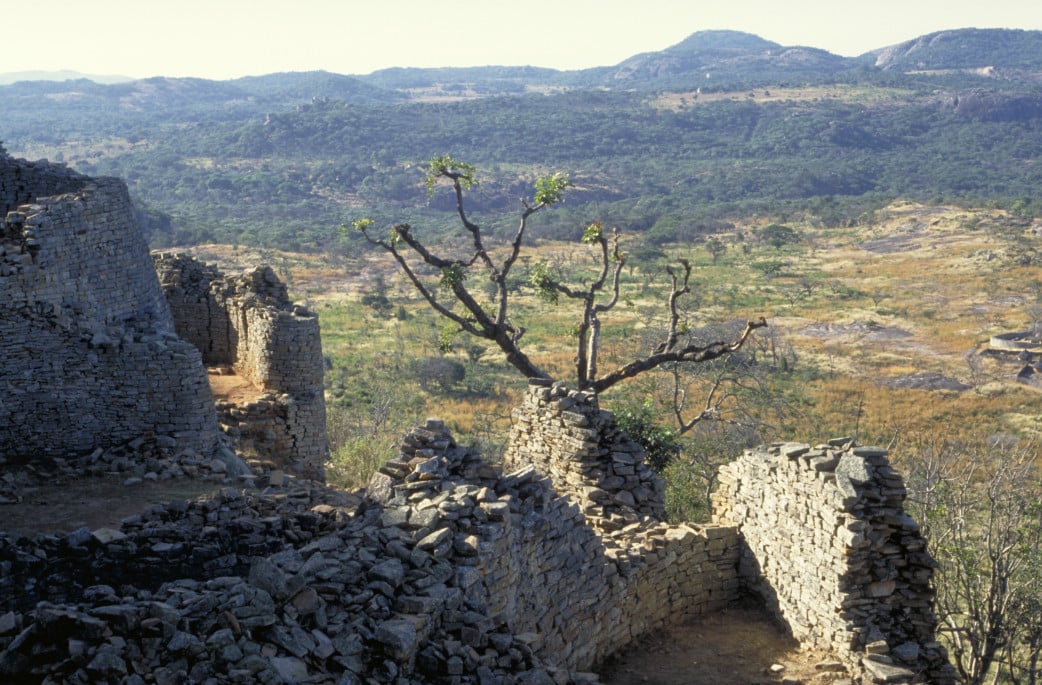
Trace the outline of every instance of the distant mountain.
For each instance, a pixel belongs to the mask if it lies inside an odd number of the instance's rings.
[[[870,59],[875,67],[889,71],[981,70],[986,69],[1017,69],[1042,72],[1042,31],[1031,31],[1007,29],[982,29],[968,28],[931,33],[905,42],[868,53],[865,58]]]
[[[688,87],[745,86],[782,83],[799,80],[827,78],[855,67],[858,62],[816,48],[786,47],[751,34],[734,31],[702,31],[691,35],[683,41],[662,51],[640,54],[623,61],[608,72],[606,85],[638,87]]]
[[[561,85],[564,72],[553,69],[528,66],[484,66],[480,67],[446,68],[402,68],[398,67],[380,70],[359,78],[371,85],[390,90],[401,91],[413,91],[434,90],[445,95],[457,94],[471,96],[513,94]]]
[[[166,124],[256,120],[268,113],[285,111],[321,99],[376,106],[391,104],[402,99],[401,94],[366,84],[356,78],[322,72],[276,74],[225,81],[190,78],[155,77],[112,84],[101,84],[88,79],[61,81],[21,81],[0,87],[0,134],[7,141],[60,138],[123,131],[129,126],[154,126]]]
[[[32,71],[24,71],[0,73],[0,85],[6,85],[22,81],[65,81],[87,79],[100,84],[120,83],[133,80],[129,77],[118,75],[93,75],[71,70],[49,71],[36,70]]]
[[[88,79],[25,81],[0,87],[0,139],[14,155],[57,158],[84,172],[124,177],[142,207],[169,218],[160,231],[168,244],[218,240],[269,245],[327,245],[334,239],[328,229],[365,212],[399,220],[401,211],[452,225],[451,207],[430,203],[418,188],[423,160],[448,152],[491,170],[471,199],[480,211],[499,211],[503,199],[522,195],[533,177],[547,168],[567,170],[582,186],[546,233],[573,231],[594,204],[597,214],[657,240],[673,240],[727,220],[736,211],[813,211],[835,225],[896,197],[1026,206],[1042,183],[1042,52],[1042,32],[966,29],[937,33],[851,59],[810,47],[784,46],[751,34],[731,31],[701,31],[666,49],[634,56],[615,65],[574,71],[503,66],[452,69],[388,69],[361,76],[314,72],[269,74],[226,81],[160,77],[106,85]]]

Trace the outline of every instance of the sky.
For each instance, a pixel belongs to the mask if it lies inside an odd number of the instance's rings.
[[[4,17],[0,72],[73,70],[96,75],[194,77],[221,79],[288,71],[322,70],[361,76],[386,67],[535,66],[567,70],[614,65],[635,54],[665,49],[697,31],[716,29],[744,31],[781,44],[815,47],[852,57],[939,30],[971,27],[1042,29],[1042,1],[1025,0],[529,0],[524,2],[493,0],[32,0],[0,0],[0,17]]]

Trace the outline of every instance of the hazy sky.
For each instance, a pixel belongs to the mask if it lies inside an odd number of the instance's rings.
[[[784,45],[807,45],[850,57],[938,30],[968,27],[1042,29],[1042,1],[1029,0],[531,0],[522,2],[494,0],[37,0],[0,0],[3,32],[0,72],[71,69],[92,74],[191,76],[220,79],[285,71],[325,70],[345,74],[364,74],[390,66],[529,65],[568,69],[613,65],[637,53],[663,49],[702,29],[731,29],[749,32]]]

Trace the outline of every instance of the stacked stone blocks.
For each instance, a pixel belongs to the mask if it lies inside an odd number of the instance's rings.
[[[556,488],[572,496],[580,510],[606,533],[645,520],[665,520],[664,483],[644,463],[644,449],[620,432],[611,413],[599,409],[595,394],[567,390],[564,386],[533,381],[522,405],[513,412],[514,427],[504,462],[507,468],[519,468],[529,465],[551,478]]]
[[[0,390],[0,441],[5,459],[17,462],[44,456],[67,456],[129,441],[144,435],[165,435],[200,453],[212,453],[218,438],[217,424],[205,373],[198,351],[177,338],[124,184],[116,179],[89,179],[58,165],[25,162],[0,155]]]
[[[513,412],[513,430],[503,465],[515,478],[537,479],[545,484],[546,509],[539,528],[530,531],[523,525],[493,549],[488,563],[509,565],[485,591],[488,597],[508,597],[515,607],[514,620],[542,637],[541,646],[547,658],[577,668],[586,668],[649,632],[684,619],[724,608],[739,598],[737,571],[737,540],[733,526],[668,525],[664,513],[664,484],[644,463],[644,451],[618,428],[611,413],[600,409],[594,394],[573,391],[563,386],[532,381],[520,407]]]
[[[838,439],[817,447],[799,443],[777,444],[746,452],[738,460],[721,468],[713,503],[714,520],[738,526],[742,543],[740,571],[743,585],[759,596],[804,646],[825,649],[845,660],[850,671],[863,674],[864,683],[954,683],[945,652],[935,639],[936,619],[932,611],[933,593],[930,584],[934,566],[916,522],[903,511],[905,490],[901,476],[890,467],[885,449],[855,446],[851,439]]]
[[[200,350],[206,363],[213,366],[228,365],[258,388],[259,397],[248,405],[218,404],[222,425],[242,443],[248,442],[257,455],[306,478],[321,480],[328,449],[325,433],[325,411],[321,341],[318,318],[310,310],[290,302],[285,286],[269,267],[257,267],[237,276],[225,276],[216,269],[188,256],[161,252],[152,256],[179,334]]]
[[[445,554],[456,553],[456,580],[468,602],[485,608],[491,625],[507,625],[526,642],[540,659],[573,670],[586,670],[648,632],[674,622],[724,608],[738,599],[736,531],[730,526],[669,525],[649,516],[606,534],[601,531],[619,515],[598,518],[587,514],[571,492],[560,488],[531,464],[500,477],[486,464],[457,446],[438,421],[407,437],[401,458],[385,466],[370,485],[369,494],[382,504],[385,520],[411,532],[420,547],[443,548]],[[579,401],[565,410],[556,402],[569,392],[555,389],[550,400],[558,408],[609,424],[594,402]],[[542,387],[530,392],[527,410],[536,413],[549,409]],[[562,462],[574,455],[558,454]]]

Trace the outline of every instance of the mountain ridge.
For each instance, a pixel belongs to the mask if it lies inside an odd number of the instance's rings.
[[[64,69],[66,70],[37,70],[6,72],[0,73],[0,85],[8,85],[22,81],[64,81],[86,79],[99,84],[110,84],[126,82],[136,80],[131,77],[120,75],[110,75],[88,74],[79,71]]]
[[[553,87],[624,87],[649,89],[673,87],[676,78],[709,73],[706,85],[757,85],[781,79],[834,77],[868,65],[883,72],[986,68],[1042,71],[1042,30],[966,28],[933,32],[890,46],[883,46],[858,57],[844,57],[813,46],[785,46],[750,33],[728,30],[697,31],[678,43],[661,50],[636,54],[616,64],[569,71],[533,66],[393,67],[364,74],[342,74],[325,71],[286,72],[224,80],[191,79],[239,87],[253,96],[292,95],[303,97],[301,84],[286,84],[291,79],[321,84],[305,97],[358,97],[363,100],[388,101],[396,97],[376,90],[403,91],[436,87],[478,85],[477,94],[516,92]],[[0,89],[18,82],[77,82],[86,79],[103,86],[154,81],[157,77],[130,80],[124,77],[90,76],[71,71],[51,72],[0,72]],[[272,85],[276,78],[283,82],[281,89]]]
[[[875,67],[878,55],[848,59],[811,48],[783,46],[740,32],[698,33],[662,51],[635,56],[614,66],[569,72],[527,67],[475,67],[463,69],[392,69],[361,78],[319,71],[276,74],[225,81],[157,77],[110,86],[88,81],[22,83],[0,87],[0,140],[19,157],[56,159],[87,173],[125,177],[152,230],[165,244],[224,241],[276,245],[327,245],[329,227],[364,214],[409,214],[448,224],[447,204],[416,191],[422,161],[448,153],[490,170],[490,178],[469,198],[477,211],[501,212],[545,170],[566,169],[580,187],[545,229],[548,235],[563,235],[572,219],[591,212],[660,241],[695,237],[737,212],[813,211],[826,223],[839,224],[897,197],[1034,207],[1042,176],[1042,96],[1042,31],[970,30],[903,44],[892,51],[893,68]],[[960,45],[977,45],[972,55],[944,61]],[[952,68],[923,70],[920,63],[896,64],[910,54],[925,65]],[[997,65],[984,70],[962,66],[978,63]]]

